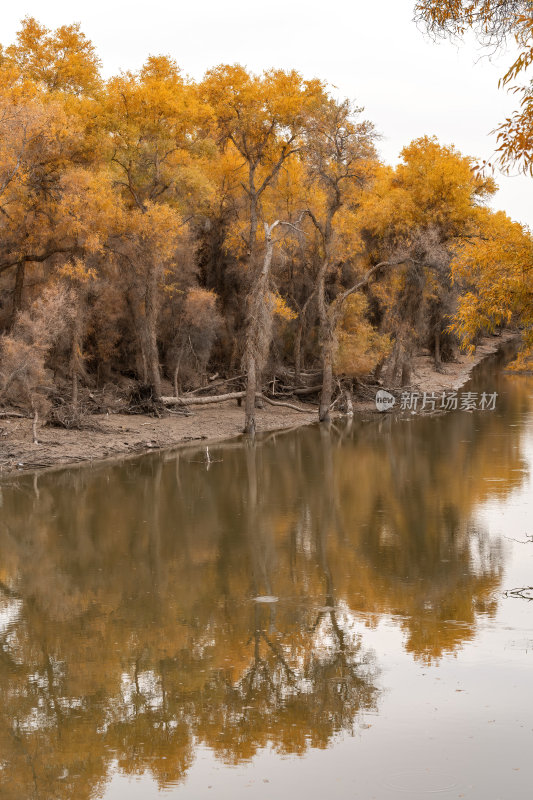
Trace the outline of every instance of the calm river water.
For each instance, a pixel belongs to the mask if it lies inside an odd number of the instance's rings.
[[[533,602],[509,591],[533,585],[533,448],[533,378],[506,376],[494,361],[478,370],[471,390],[499,393],[495,411],[452,412],[443,416],[385,415],[366,421],[266,435],[253,446],[238,442],[212,448],[209,468],[200,449],[146,456],[125,462],[20,477],[0,485],[0,797],[4,800],[147,800],[292,799],[299,796],[307,800],[461,798],[473,800],[530,800],[533,775]]]

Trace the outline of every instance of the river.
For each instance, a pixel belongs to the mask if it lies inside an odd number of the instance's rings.
[[[505,374],[497,357],[479,366],[468,390],[498,394],[494,411],[454,411],[439,416],[387,413],[364,420],[265,435],[255,443],[233,442],[210,449],[210,464],[203,450],[182,450],[111,463],[17,477],[0,484],[0,793],[1,800],[177,800],[303,798],[308,800],[462,798],[473,800],[525,800],[531,796],[533,728],[533,591],[513,591],[533,586],[533,378]]]

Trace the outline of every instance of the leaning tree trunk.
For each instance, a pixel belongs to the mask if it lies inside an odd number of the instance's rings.
[[[261,271],[252,285],[248,299],[247,326],[244,365],[247,377],[245,401],[245,418],[244,433],[254,436],[256,430],[255,411],[258,378],[260,374],[269,349],[271,333],[272,317],[272,310],[268,295],[270,273],[273,251],[272,231],[280,222],[276,221],[271,226],[264,222],[265,234],[265,251]]]

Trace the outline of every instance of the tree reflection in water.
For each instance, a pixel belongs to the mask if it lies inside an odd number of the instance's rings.
[[[520,427],[505,427],[505,420],[523,399],[515,391],[501,415],[453,415],[440,419],[355,424],[352,430],[332,426],[267,437],[262,443],[221,447],[209,474],[190,452],[27,478],[3,485],[0,530],[0,690],[1,710],[0,749],[2,798],[99,798],[114,770],[136,775],[149,771],[162,788],[185,778],[199,744],[207,745],[226,763],[241,763],[268,745],[281,753],[302,754],[310,747],[326,747],[336,735],[352,730],[361,714],[379,711],[379,665],[364,643],[365,624],[388,614],[406,631],[406,648],[421,661],[436,661],[474,636],[480,618],[494,614],[502,567],[502,551],[473,523],[475,506],[492,492],[509,492],[523,480],[525,465],[520,453]],[[497,461],[492,450],[496,436],[501,445]]]

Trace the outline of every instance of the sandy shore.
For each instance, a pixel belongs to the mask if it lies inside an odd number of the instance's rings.
[[[238,407],[234,400],[210,406],[195,406],[191,416],[172,416],[160,418],[124,414],[98,415],[90,418],[95,430],[73,430],[45,427],[39,431],[39,444],[33,444],[30,419],[0,416],[0,479],[15,472],[61,466],[192,444],[219,442],[239,436],[243,426],[243,409]],[[459,388],[466,383],[474,366],[493,353],[504,343],[516,337],[515,332],[504,332],[503,336],[485,338],[473,355],[461,354],[456,362],[444,365],[442,373],[436,373],[430,354],[421,354],[415,359],[412,376],[413,387],[425,391],[446,391]],[[309,424],[317,421],[316,406],[300,404],[305,414],[287,408],[267,406],[257,410],[257,429],[258,433]],[[354,404],[355,414],[375,412],[375,405],[369,401]]]

